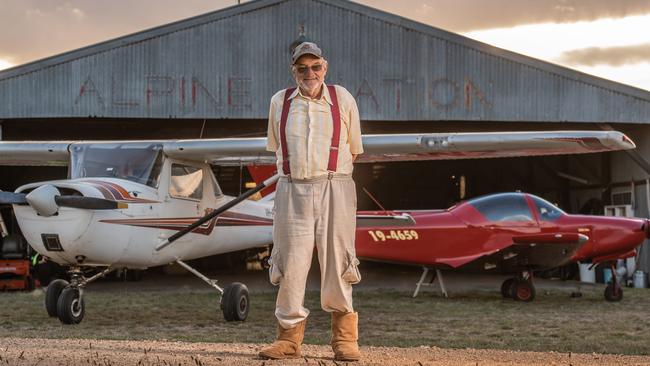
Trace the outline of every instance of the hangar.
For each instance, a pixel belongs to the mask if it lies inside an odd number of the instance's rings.
[[[331,64],[327,82],[339,84],[351,91],[359,103],[363,133],[404,132],[599,129],[615,129],[627,133],[639,145],[636,151],[584,156],[530,157],[493,160],[382,164],[356,167],[355,178],[360,189],[365,187],[387,208],[441,208],[461,199],[490,192],[520,190],[538,194],[573,212],[601,213],[608,204],[619,213],[650,217],[649,151],[650,147],[650,92],[645,91],[504,50],[439,29],[345,0],[261,0],[246,3],[111,40],[9,69],[0,72],[0,107],[1,139],[8,140],[130,139],[265,136],[269,101],[274,92],[293,83],[288,68],[291,44],[304,39],[315,41],[322,47]],[[64,167],[0,167],[0,189],[12,189],[28,181],[66,176]],[[224,169],[219,174],[224,189],[241,189],[240,171]],[[359,192],[359,208],[376,208],[364,192]]]

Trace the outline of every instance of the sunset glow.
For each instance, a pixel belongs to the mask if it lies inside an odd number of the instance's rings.
[[[625,83],[645,89],[650,90],[650,59],[644,60],[638,56],[639,52],[650,52],[650,32],[641,31],[650,23],[650,14],[614,19],[600,19],[595,21],[557,24],[549,23],[525,25],[509,28],[491,29],[464,33],[465,36],[508,50],[555,63],[599,76]],[[604,54],[615,49],[619,51],[616,59],[604,57],[589,60],[590,65],[569,56],[578,52],[587,52],[595,49]],[[628,62],[624,52],[629,49]]]
[[[5,60],[1,59],[0,60],[0,70],[6,69],[14,66],[15,65]]]

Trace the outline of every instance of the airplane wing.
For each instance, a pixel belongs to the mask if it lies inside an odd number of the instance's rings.
[[[68,148],[72,142],[68,141],[53,142],[47,141],[0,141],[0,165],[33,166],[66,166],[69,162],[69,155]]]
[[[434,160],[515,157],[589,153],[632,149],[636,147],[633,141],[622,133],[615,131],[555,131],[541,132],[497,132],[421,134],[395,135],[366,135],[363,140],[365,153],[359,156],[357,162],[398,161]]]
[[[363,136],[364,154],[360,155],[356,162],[379,162],[487,158],[573,154],[624,150],[636,148],[634,142],[622,133],[615,131],[539,131],[533,132],[445,133],[421,134],[388,134]],[[143,141],[138,142],[162,143],[165,154],[171,157],[183,159],[206,161],[216,165],[245,164],[272,164],[275,160],[275,154],[266,151],[266,138],[220,138],[214,139]],[[0,165],[66,165],[68,161],[69,147],[76,142],[36,142],[0,141]]]
[[[531,132],[450,133],[420,134],[397,134],[363,135],[364,153],[355,161],[360,163],[429,160],[437,160],[531,156],[589,153],[632,149],[636,147],[633,141],[622,133],[615,131],[560,131],[540,132]],[[183,140],[164,143],[164,150],[167,155],[180,158],[209,161],[214,164],[275,163],[275,154],[265,151],[266,138],[249,138],[245,139]]]

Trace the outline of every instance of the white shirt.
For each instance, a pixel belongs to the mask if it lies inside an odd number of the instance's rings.
[[[327,87],[324,83],[320,99],[312,99],[302,94],[298,88],[290,95],[291,103],[287,119],[286,134],[291,176],[296,179],[306,179],[326,175],[333,130],[333,126],[331,109],[332,101]],[[353,169],[352,154],[363,154],[358,107],[354,98],[345,88],[335,85],[341,120],[341,127],[337,166],[336,173],[351,174]],[[267,141],[267,150],[276,152],[278,172],[282,175],[282,168],[283,158],[280,146],[280,126],[284,95],[286,89],[278,91],[272,98],[270,105]]]

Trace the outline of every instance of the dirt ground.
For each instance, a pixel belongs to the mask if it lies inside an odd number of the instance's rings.
[[[0,365],[143,365],[192,365],[196,366],[211,365],[345,365],[346,363],[333,361],[330,346],[308,345],[303,346],[303,358],[286,361],[271,361],[259,359],[256,355],[264,345],[251,343],[220,343],[156,341],[126,341],[82,339],[4,338],[0,338]],[[448,349],[426,346],[407,348],[362,346],[362,361],[350,365],[553,365],[650,365],[650,356],[634,356],[591,353],[527,352],[503,350],[465,349]],[[382,288],[402,289],[412,291],[421,271],[414,267],[374,268],[369,265],[361,288],[366,291]],[[449,273],[444,278],[450,293],[497,291],[503,278],[499,276],[478,276]],[[151,275],[137,285],[140,289],[169,291],[195,289],[212,290],[191,276],[161,276]],[[272,289],[263,275],[252,273],[219,276],[226,283],[235,280],[244,281],[254,290]],[[111,281],[98,283],[92,287],[92,291],[119,293],[125,284],[118,282]],[[565,283],[553,281],[538,281],[539,294],[543,297],[546,288],[575,288],[577,283]],[[310,276],[308,288],[318,289],[318,277]],[[435,286],[424,290],[439,293],[439,289]]]
[[[0,364],[15,365],[147,365],[272,365],[276,364],[305,365],[344,365],[346,362],[333,362],[330,347],[307,345],[303,348],[303,358],[286,361],[271,361],[259,359],[256,355],[263,345],[256,344],[190,343],[182,342],[144,341],[116,341],[77,339],[58,340],[46,339],[2,338],[0,342]],[[363,359],[359,362],[349,364],[357,365],[575,365],[650,365],[650,357],[591,354],[550,353],[463,349],[443,349],[434,347],[401,348],[383,347],[362,347]]]

